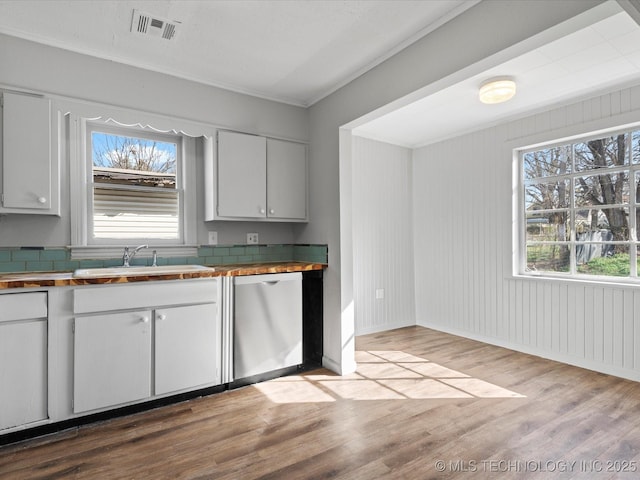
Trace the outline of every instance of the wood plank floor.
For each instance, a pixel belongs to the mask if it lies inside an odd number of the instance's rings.
[[[544,478],[640,478],[640,384],[418,327],[411,327],[360,337],[356,341],[358,372],[341,378],[324,369],[201,398],[0,448],[0,479],[315,479]]]

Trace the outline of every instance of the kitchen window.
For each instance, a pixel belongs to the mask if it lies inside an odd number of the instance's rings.
[[[636,228],[640,221],[640,128],[617,131],[606,135],[586,137],[572,142],[555,144],[519,151],[521,189],[521,259],[520,272],[526,275],[544,275],[581,278],[638,279],[638,245]]]
[[[188,257],[197,255],[197,166],[213,149],[214,127],[185,120],[103,105],[65,101],[56,106],[59,111],[66,112],[63,127],[59,132],[69,156],[71,247],[71,259],[121,258],[124,246],[147,244],[162,257],[174,256]]]
[[[162,134],[146,130],[121,127],[109,127],[102,124],[90,124],[87,130],[87,158],[90,171],[88,220],[87,224],[90,243],[107,243],[137,240],[141,242],[182,243],[182,200],[184,191],[181,172],[182,158],[182,138],[178,135]]]

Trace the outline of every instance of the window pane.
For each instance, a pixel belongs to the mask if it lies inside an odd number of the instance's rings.
[[[581,143],[575,144],[574,155],[575,167],[576,171],[581,171],[619,166],[627,164],[626,146],[627,134],[619,134],[619,135],[597,139]]]
[[[528,245],[526,249],[527,251],[527,270],[531,271],[546,272],[570,272],[570,260],[569,249],[567,245],[555,244],[557,245]]]
[[[625,245],[599,244],[580,244],[576,246],[576,258],[582,258],[583,262],[578,262],[577,268],[577,272],[583,274],[624,277],[630,275],[630,262],[629,247]],[[583,261],[589,258],[587,261]]]
[[[568,241],[570,232],[569,229],[569,214],[565,211],[558,211],[556,212],[534,213],[527,214],[526,221],[526,239],[527,243],[531,242],[550,241]]]
[[[628,171],[607,173],[595,175],[577,177],[575,180],[575,203],[576,207],[620,204],[629,204],[629,186]]]
[[[636,164],[640,163],[640,130],[632,132],[632,160],[634,164]]]
[[[603,241],[630,241],[630,232],[628,219],[629,215],[629,208],[605,208],[603,209],[595,208],[588,210],[580,210],[576,211],[576,240],[579,241],[589,242],[594,241],[598,242]]]
[[[564,208],[569,207],[570,191],[570,180],[567,179],[548,183],[538,183],[525,185],[525,207],[526,211]]]
[[[179,239],[178,198],[178,191],[172,190],[143,191],[95,187],[94,192],[94,238],[134,238]]]
[[[91,138],[93,185],[93,239],[147,239],[178,240],[182,237],[179,214],[179,190],[177,180],[178,138],[175,142],[170,138],[159,135],[155,139],[152,133],[147,137],[129,136],[126,131],[122,135],[91,131]]]
[[[523,171],[525,180],[533,179],[565,174],[571,172],[571,167],[570,154],[571,150],[570,146],[561,146],[527,153],[523,157]]]
[[[176,188],[177,144],[135,137],[129,137],[96,132],[92,132],[92,155],[94,183],[100,183],[119,184],[152,187],[169,188]]]

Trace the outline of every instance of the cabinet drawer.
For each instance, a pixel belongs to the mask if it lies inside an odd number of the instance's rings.
[[[115,286],[105,285],[75,288],[74,293],[74,313],[86,313],[146,308],[155,308],[161,306],[204,303],[216,303],[219,278],[202,280],[182,280],[175,282],[152,281],[141,284],[123,284]]]
[[[33,292],[31,293],[22,293],[6,294],[0,295],[0,322],[42,318],[47,318],[47,294],[44,292]]]

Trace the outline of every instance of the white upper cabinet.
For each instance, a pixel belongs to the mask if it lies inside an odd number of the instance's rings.
[[[57,151],[58,137],[52,126],[57,125],[52,114],[51,101],[43,97],[2,91],[2,159],[0,171],[2,190],[2,201],[0,207],[0,213],[44,214],[60,215],[59,185],[59,161]]]
[[[218,215],[222,217],[233,217],[262,218],[266,217],[266,139],[262,137],[231,132],[218,132]]]
[[[291,142],[267,139],[267,213],[270,218],[274,218],[290,220],[305,220],[307,216],[307,195],[306,182],[307,176],[306,149],[305,145]]]
[[[306,146],[302,144],[235,132],[221,131],[218,134],[217,157],[213,155],[207,161],[212,164],[206,171],[207,190],[213,191],[213,195],[207,195],[207,202],[213,202],[206,208],[206,220],[266,221],[279,222],[308,222],[307,209],[307,169]]]

